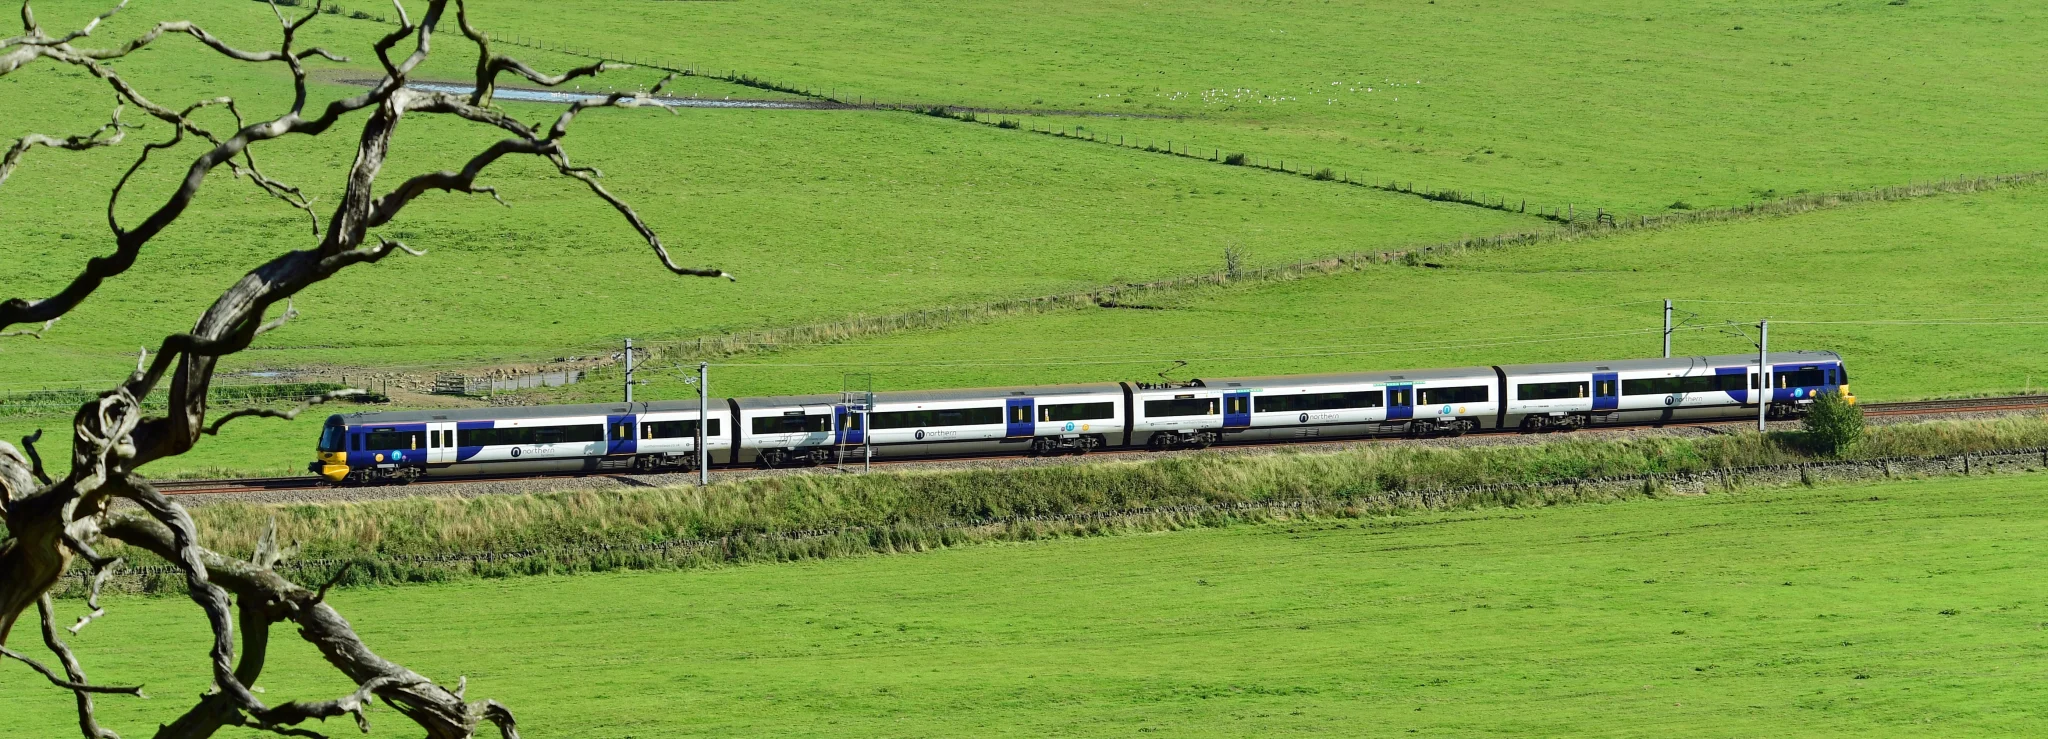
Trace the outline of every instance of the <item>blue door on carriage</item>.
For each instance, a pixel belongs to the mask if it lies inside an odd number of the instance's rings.
[[[1718,384],[1735,403],[1747,405],[1751,403],[1750,392],[1745,386],[1746,382],[1753,383],[1752,368],[1748,367],[1719,367],[1714,370]],[[1735,378],[1731,380],[1722,380],[1725,375]]]
[[[1387,420],[1393,420],[1412,419],[1414,410],[1414,393],[1412,384],[1387,384],[1386,389]]]
[[[1618,408],[1618,374],[1613,372],[1593,373],[1593,410],[1614,410]]]
[[[857,410],[850,409],[844,405],[836,405],[834,409],[834,444],[864,444],[865,422],[865,414]]]
[[[1249,390],[1240,392],[1229,392],[1224,395],[1224,428],[1246,428],[1250,426],[1251,414],[1251,404]]]
[[[1030,398],[1011,398],[1006,400],[1005,416],[1006,422],[1006,438],[1035,437],[1036,426],[1034,419],[1034,400]]]
[[[631,414],[609,415],[607,419],[607,455],[629,455],[637,452],[637,429],[636,416]]]

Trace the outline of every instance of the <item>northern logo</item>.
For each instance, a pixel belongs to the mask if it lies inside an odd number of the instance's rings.
[[[914,435],[915,439],[921,440],[925,438],[926,434],[924,430],[921,429],[916,431]]]

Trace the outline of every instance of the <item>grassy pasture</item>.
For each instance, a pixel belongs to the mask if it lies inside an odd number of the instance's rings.
[[[384,232],[431,253],[357,270],[307,291],[296,304],[304,317],[227,362],[230,369],[306,366],[386,367],[529,360],[596,351],[617,338],[690,335],[1058,291],[1221,268],[1223,248],[1236,245],[1271,261],[1531,227],[1535,219],[1282,178],[1245,178],[1236,172],[1128,152],[1089,149],[926,117],[876,111],[641,110],[589,112],[571,137],[571,153],[607,172],[609,186],[636,205],[686,264],[715,263],[742,278],[736,285],[668,276],[615,212],[532,161],[507,160],[488,178],[513,206],[501,209],[486,198],[430,194]],[[42,341],[8,341],[0,386],[17,389],[117,376],[132,364],[132,349],[189,326],[209,300],[260,257],[309,243],[305,218],[219,175],[184,221],[149,247],[132,273],[112,282]],[[0,192],[0,293],[41,294],[69,279],[87,257],[108,251],[101,197],[142,143],[162,134],[153,124],[121,146],[82,154],[36,151]],[[279,69],[222,64],[179,39],[165,39],[141,55],[137,84],[172,102],[233,90],[250,115],[278,110],[290,94]],[[42,64],[0,79],[0,130],[68,132],[95,126],[108,97],[83,78]],[[421,116],[402,129],[388,179],[455,166],[496,138],[486,131]],[[151,3],[120,15],[98,36],[118,39],[146,18],[191,15],[250,47],[271,43],[270,11],[259,3]],[[345,135],[320,141],[291,140],[260,155],[274,176],[307,186],[326,207],[353,142]],[[147,168],[120,211],[131,223],[181,170],[169,165]],[[314,40],[355,52],[381,25],[323,17]],[[435,76],[460,78],[463,47],[446,38]],[[56,28],[88,3],[38,3],[45,24]],[[632,70],[604,80],[627,88],[652,82],[653,74]],[[553,116],[560,106],[504,104],[524,117]],[[320,84],[315,101],[355,93],[345,84]],[[205,120],[229,126],[225,113]]]
[[[805,735],[1123,735],[1140,731],[1192,736],[1437,734],[1750,736],[1786,730],[1817,736],[2024,734],[2044,718],[2030,680],[2048,666],[2040,625],[2048,613],[2028,574],[2043,568],[2045,478],[2027,476],[1899,483],[1575,506],[1297,522],[674,573],[615,574],[335,592],[332,598],[379,651],[441,681],[467,675],[471,694],[508,702],[528,732],[553,736]],[[103,697],[100,715],[122,729],[168,720],[205,687],[202,622],[185,599],[121,597],[73,643],[97,682],[149,680],[153,701]],[[11,702],[0,736],[52,736],[71,727],[70,700],[16,665],[0,673]],[[265,698],[326,697],[349,689],[283,630],[273,639]],[[382,707],[371,712],[381,731],[397,720]]]
[[[2038,248],[2048,188],[2029,187],[1886,204],[1861,204],[1797,216],[1705,225],[1497,251],[1427,257],[1438,268],[1388,265],[1290,282],[1252,283],[1177,291],[1132,308],[1076,310],[735,359],[713,371],[714,393],[734,395],[836,391],[844,373],[872,372],[877,389],[897,390],[1087,381],[1146,380],[1184,359],[1176,378],[1260,375],[1650,356],[1660,352],[1661,298],[1675,298],[1682,330],[1673,339],[1680,355],[1754,352],[1754,320],[1773,318],[1772,347],[1836,349],[1851,363],[1854,392],[1868,401],[2033,390],[2048,384],[2048,362],[2037,349],[2048,339],[2048,289],[2035,277],[2048,270],[2048,257]],[[650,372],[646,397],[690,397],[695,393],[673,372]],[[552,392],[562,398],[610,398],[617,388],[590,383]]]
[[[1871,401],[2038,390],[2048,382],[2048,364],[2036,349],[2048,338],[2048,291],[2033,276],[2048,270],[2038,243],[2048,187],[2028,187],[1895,203],[1861,204],[1790,217],[1712,224],[1499,251],[1429,257],[1443,268],[1382,266],[1324,277],[1179,290],[1139,299],[1137,307],[1079,309],[734,358],[713,369],[712,388],[716,397],[836,391],[846,373],[870,373],[879,390],[1152,379],[1176,360],[1191,361],[1175,377],[1210,377],[1653,356],[1659,351],[1660,299],[1675,298],[1683,331],[1673,338],[1677,354],[1751,352],[1754,319],[1772,318],[1774,347],[1835,349],[1850,361],[1855,392]],[[320,409],[294,424],[265,420],[242,421],[183,457],[157,464],[151,474],[165,476],[223,469],[294,475],[308,459]],[[537,403],[612,400],[619,391],[612,375],[531,396]],[[642,372],[641,398],[694,398],[674,367],[655,365]],[[0,433],[11,440],[37,427],[64,429],[63,418],[0,417]]]
[[[1535,204],[1647,212],[1673,204],[1722,205],[1808,190],[1848,189],[1959,174],[2032,170],[2043,162],[2030,145],[2042,132],[2044,51],[2034,39],[2047,16],[2039,4],[2012,0],[1978,3],[1805,0],[1677,4],[1647,0],[1563,0],[1418,3],[1405,0],[1272,0],[1252,4],[1118,0],[1084,5],[983,0],[850,5],[817,0],[723,3],[529,2],[479,8],[477,14],[509,32],[549,36],[570,47],[613,49],[618,55],[740,71],[846,98],[950,104],[1023,113],[1059,111],[1124,118],[1065,118],[1063,124],[1349,170],[1365,180],[1490,193]]]

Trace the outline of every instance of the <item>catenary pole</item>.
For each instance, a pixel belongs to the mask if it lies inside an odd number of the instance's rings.
[[[1770,404],[1771,388],[1772,383],[1769,376],[1768,353],[1768,321],[1764,320],[1759,323],[1760,331],[1758,385],[1758,402],[1759,410],[1757,422],[1759,433],[1767,431],[1767,411]]]
[[[708,486],[710,480],[708,466],[708,362],[700,362],[698,383],[700,398],[697,441],[699,476],[700,486]]]
[[[1664,299],[1663,304],[1663,357],[1667,359],[1671,357],[1672,317],[1673,308],[1671,299]]]
[[[624,342],[624,401],[629,404],[633,402],[633,352],[632,339],[626,338]]]

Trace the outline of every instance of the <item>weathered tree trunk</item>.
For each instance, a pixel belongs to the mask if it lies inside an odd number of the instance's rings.
[[[181,216],[214,170],[223,167],[312,220],[313,243],[262,262],[226,291],[200,317],[191,332],[168,336],[128,377],[79,409],[72,428],[70,472],[60,481],[45,476],[32,438],[19,447],[0,441],[0,514],[8,529],[0,544],[0,657],[19,660],[77,697],[80,732],[89,739],[115,736],[96,724],[93,693],[140,694],[140,688],[93,685],[59,633],[49,596],[76,560],[90,564],[92,613],[70,629],[76,632],[98,614],[97,588],[121,562],[97,555],[93,544],[108,537],[147,551],[179,567],[214,636],[209,655],[215,690],[155,735],[168,738],[209,737],[225,726],[252,726],[292,734],[303,721],[350,715],[367,731],[364,711],[371,701],[384,701],[435,739],[469,738],[485,723],[509,739],[518,736],[512,714],[493,700],[473,701],[374,653],[355,633],[348,620],[323,601],[329,585],[311,591],[276,574],[273,566],[287,555],[269,531],[247,562],[202,547],[190,516],[136,473],[147,463],[186,452],[230,420],[251,416],[292,417],[297,413],[247,408],[208,422],[207,396],[217,361],[295,316],[289,301],[298,292],[355,264],[379,261],[395,251],[423,254],[394,240],[369,238],[368,229],[389,223],[413,200],[433,190],[498,195],[476,179],[507,154],[538,156],[615,208],[675,275],[726,276],[721,270],[681,268],[635,211],[599,184],[600,172],[571,165],[561,143],[578,112],[593,107],[634,107],[647,102],[647,94],[612,94],[571,104],[545,129],[525,124],[491,106],[496,77],[508,72],[545,87],[604,72],[604,62],[549,76],[490,50],[489,37],[468,24],[463,0],[431,0],[417,24],[399,6],[399,26],[372,46],[386,73],[368,92],[332,102],[308,116],[305,60],[341,58],[323,49],[295,49],[296,32],[320,15],[320,6],[294,19],[276,9],[283,40],[276,52],[235,49],[189,21],[164,22],[120,47],[80,48],[100,22],[125,8],[122,2],[73,33],[52,37],[40,27],[27,1],[21,7],[23,35],[0,40],[0,76],[41,60],[78,67],[109,86],[117,99],[112,121],[87,134],[61,138],[36,133],[20,137],[0,160],[0,184],[6,184],[30,149],[81,150],[119,144],[130,127],[119,115],[129,105],[170,126],[171,140],[145,148],[129,175],[156,152],[191,139],[205,147],[176,188],[141,221],[127,226],[109,218],[116,249],[87,263],[62,290],[43,298],[12,297],[0,302],[0,337],[40,336],[105,283],[133,267],[142,249]],[[296,99],[288,113],[218,134],[189,117],[193,112],[228,100],[211,98],[180,110],[158,105],[104,63],[143,48],[168,34],[186,36],[232,61],[284,65],[291,71]],[[359,110],[366,113],[343,194],[323,229],[308,197],[257,168],[250,148],[287,135],[320,136]],[[507,136],[471,158],[462,170],[417,174],[380,195],[375,191],[395,132],[407,115],[448,115],[500,130]],[[265,668],[270,626],[287,621],[359,689],[341,698],[266,705],[249,689]],[[406,87],[452,3],[460,33],[480,51],[474,90],[467,98]],[[15,623],[36,605],[45,645],[58,659],[62,672],[6,646]],[[168,377],[166,416],[145,417],[142,404]],[[109,194],[109,213],[130,182],[125,175]],[[411,38],[409,55],[393,61],[390,51]],[[265,317],[279,301],[288,307],[273,320]],[[42,324],[38,330],[7,330],[18,324]],[[135,508],[114,513],[117,499]]]

